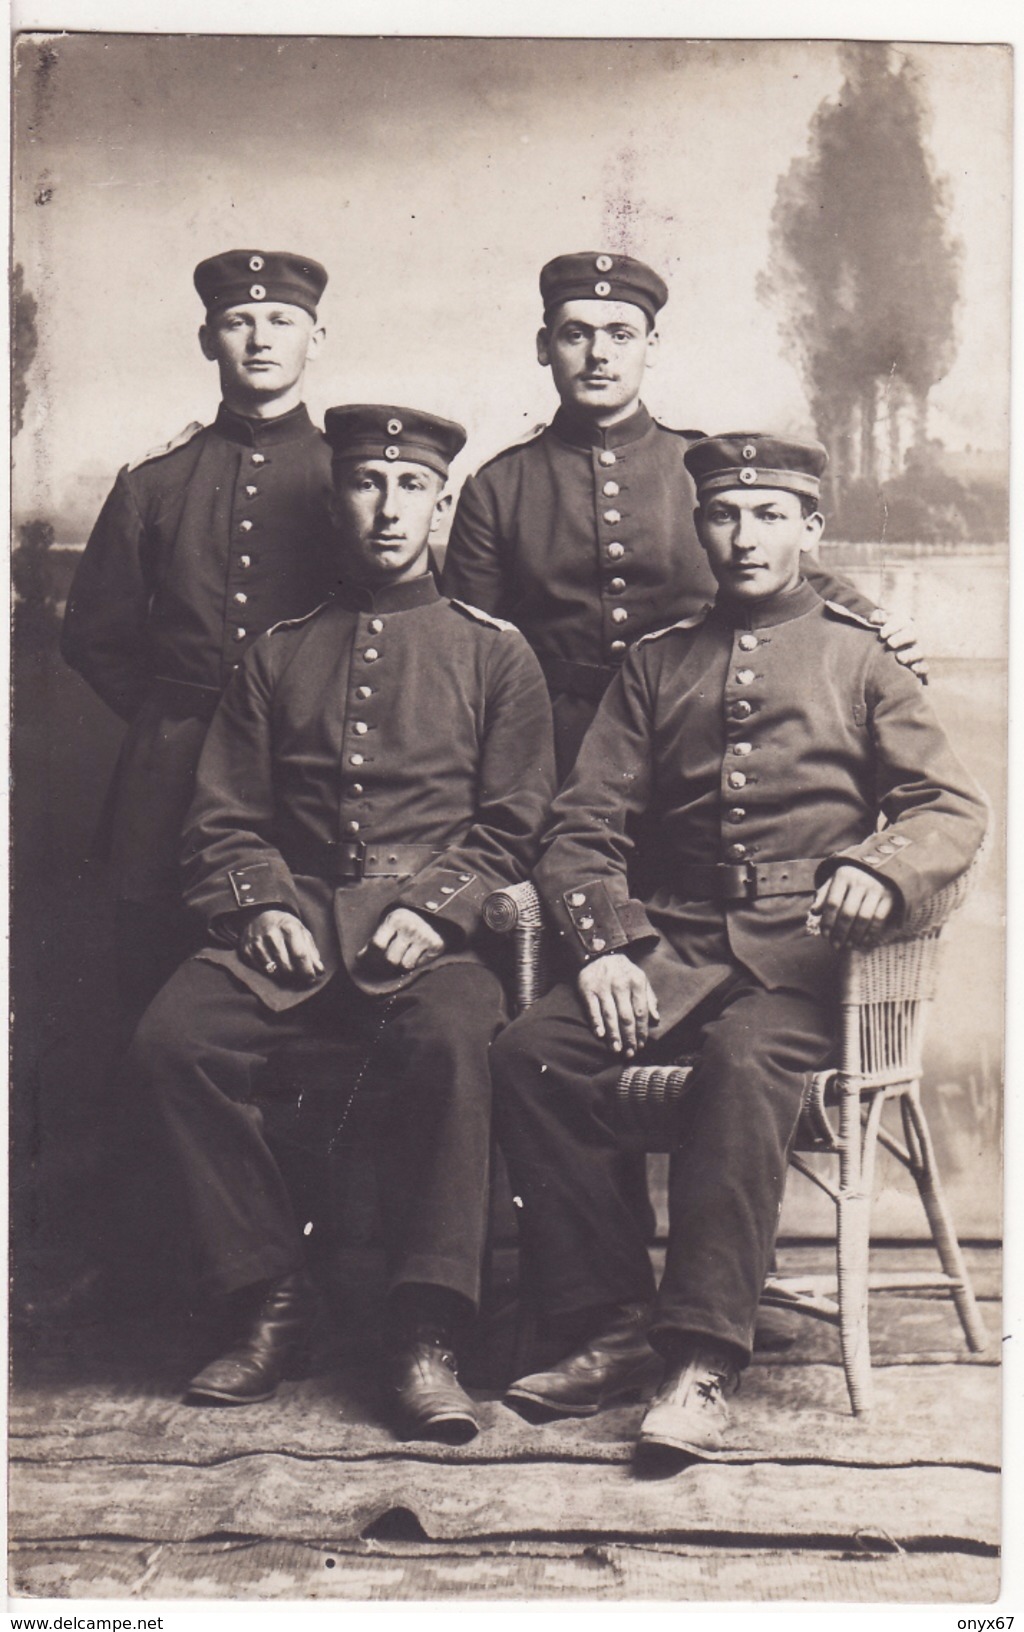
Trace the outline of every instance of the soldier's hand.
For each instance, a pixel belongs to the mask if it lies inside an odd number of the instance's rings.
[[[425,918],[412,909],[400,907],[392,910],[384,917],[367,946],[360,955],[375,953],[395,969],[412,970],[438,957],[445,948],[444,939]]]
[[[928,665],[920,646],[915,626],[911,619],[900,619],[878,608],[871,613],[871,620],[877,627],[878,636],[898,660],[921,678],[926,680],[928,673]]]
[[[278,981],[298,979],[311,983],[324,974],[324,966],[316,943],[310,932],[294,914],[280,909],[267,909],[249,919],[242,930],[238,944],[239,955],[254,968]]]
[[[609,953],[584,966],[578,977],[578,989],[595,1036],[606,1041],[610,1050],[630,1058],[644,1045],[651,1029],[657,1025],[660,1018],[656,995],[644,972],[624,953]]]
[[[876,944],[892,916],[897,902],[897,895],[892,886],[860,867],[843,864],[816,893],[811,911],[820,916],[822,932],[836,948],[852,947],[866,948]]]

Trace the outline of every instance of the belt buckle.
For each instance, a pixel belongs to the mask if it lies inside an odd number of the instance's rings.
[[[722,899],[728,902],[752,901],[757,898],[757,872],[750,860],[738,864],[717,863],[718,873],[723,885]]]
[[[335,877],[345,882],[363,880],[366,847],[364,841],[352,841],[330,841],[330,847]]]

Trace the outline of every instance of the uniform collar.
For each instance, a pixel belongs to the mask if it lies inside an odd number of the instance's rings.
[[[731,628],[753,629],[778,625],[795,620],[822,604],[821,598],[806,579],[802,579],[794,589],[780,593],[756,603],[743,603],[718,595],[711,615]]]
[[[560,406],[552,422],[551,430],[563,441],[577,447],[606,449],[618,447],[639,440],[654,423],[647,409],[641,402],[632,415],[607,427],[599,427],[586,417]]]
[[[261,448],[291,441],[308,434],[313,427],[306,406],[302,404],[280,416],[268,419],[255,419],[242,416],[221,402],[213,428],[227,439],[245,446]]]
[[[403,611],[431,604],[440,599],[434,575],[428,571],[422,575],[404,582],[369,585],[356,581],[340,582],[332,597],[337,603],[351,611]]]

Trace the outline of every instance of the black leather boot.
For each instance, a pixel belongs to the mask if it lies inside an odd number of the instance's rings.
[[[643,1304],[625,1305],[609,1313],[601,1328],[587,1343],[547,1370],[521,1378],[511,1385],[504,1396],[507,1404],[530,1418],[539,1412],[576,1417],[592,1416],[609,1403],[653,1389],[663,1368],[647,1340],[646,1329],[649,1311]]]
[[[229,1352],[206,1365],[189,1383],[186,1395],[188,1402],[240,1405],[262,1402],[272,1397],[282,1378],[299,1373],[308,1359],[309,1336],[315,1309],[315,1294],[305,1271],[297,1271],[268,1285],[246,1338]]]
[[[480,1423],[474,1403],[458,1381],[456,1359],[446,1333],[426,1326],[407,1334],[402,1344],[390,1348],[386,1358],[386,1389],[391,1409],[406,1436],[436,1439],[449,1443],[465,1443],[479,1433]]]

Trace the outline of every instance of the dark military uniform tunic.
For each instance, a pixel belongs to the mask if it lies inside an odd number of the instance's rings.
[[[331,587],[327,552],[330,449],[302,406],[272,420],[245,419],[222,405],[213,426],[195,427],[160,452],[122,470],[96,524],[72,584],[62,636],[62,655],[129,726],[101,826],[100,849],[112,861],[117,894],[128,902],[177,898],[180,827],[192,793],[194,770],[206,728],[222,688],[256,637],[279,620],[308,612]]]
[[[209,926],[213,943],[178,969],[142,1018],[124,1069],[137,1097],[155,1108],[176,1166],[206,1279],[221,1292],[291,1271],[301,1260],[301,1240],[279,1172],[246,1103],[254,1070],[282,1045],[327,1032],[361,1043],[397,1101],[380,1154],[391,1282],[439,1285],[475,1302],[487,1208],[490,1110],[489,1047],[503,1016],[501,986],[491,968],[480,908],[490,890],[528,875],[553,790],[549,701],[537,662],[517,630],[439,597],[432,576],[370,590],[346,589],[310,618],[272,630],[255,647],[229,685],[204,746],[185,837],[186,899]],[[232,943],[239,912],[274,905],[299,915],[318,942],[326,973],[311,985],[274,979],[240,961]],[[383,916],[397,905],[416,910],[442,934],[445,952],[412,973],[359,956]]]
[[[537,881],[574,966],[621,947],[645,970],[657,995],[666,1045],[648,1046],[652,1056],[693,1046],[701,1055],[689,1087],[683,1144],[673,1159],[670,1183],[670,1247],[654,1323],[749,1349],[758,1299],[771,1252],[806,1072],[824,1065],[830,1050],[837,953],[804,927],[814,887],[845,861],[861,865],[893,885],[900,908],[913,908],[965,869],[982,840],[985,800],[948,745],[918,680],[878,642],[872,626],[802,585],[744,610],[721,600],[709,614],[640,641],[606,696],[569,783],[556,802]],[[506,1150],[549,1305],[563,1312],[653,1295],[649,1260],[621,1195],[616,1140],[606,1110],[622,1065],[591,1034],[576,990],[562,985],[511,1026],[492,1051]]]
[[[512,621],[523,631],[544,667],[553,700],[559,777],[567,775],[599,701],[629,647],[640,635],[694,613],[715,597],[716,584],[693,528],[694,488],[682,461],[685,450],[703,435],[697,431],[676,431],[659,424],[641,404],[629,418],[603,429],[561,407],[552,422],[526,442],[506,449],[464,484],[451,532],[443,576],[444,591]],[[821,591],[867,614],[872,603],[812,562],[810,572]]]

